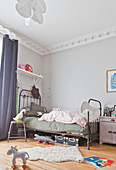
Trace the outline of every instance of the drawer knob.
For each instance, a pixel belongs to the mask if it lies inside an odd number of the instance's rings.
[[[112,133],[112,131],[108,131],[108,133]]]

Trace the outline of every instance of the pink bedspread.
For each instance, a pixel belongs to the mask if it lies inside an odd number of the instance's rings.
[[[85,126],[87,122],[87,114],[88,110],[87,109],[82,113],[77,112],[79,111],[74,111],[62,110],[58,111],[56,110],[49,112],[51,113],[43,114],[41,118],[37,119],[40,121],[44,121],[42,120],[49,121],[53,121],[65,123],[70,124],[75,123],[80,125],[81,126]]]

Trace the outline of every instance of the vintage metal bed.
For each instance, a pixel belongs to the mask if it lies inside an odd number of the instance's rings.
[[[52,126],[55,122],[51,122],[43,121],[39,122],[37,117],[25,117],[24,120],[26,122],[26,126],[27,128],[35,131],[53,134],[58,135],[63,135],[73,137],[78,137],[83,138],[87,140],[87,147],[88,151],[90,149],[89,145],[91,144],[89,143],[95,140],[98,140],[99,136],[99,122],[92,122],[92,124],[89,120],[89,111],[88,113],[88,122],[85,129],[83,131],[82,128],[78,126],[80,125],[74,124],[69,125],[65,124],[65,126],[63,123],[57,122],[57,126],[55,124],[55,127],[58,127],[62,126],[65,128],[60,130],[56,130],[54,128],[49,130],[49,127],[45,128],[47,129],[41,128],[43,123],[44,128],[45,126],[45,124]],[[25,107],[30,107],[32,101],[33,102],[34,102],[41,106],[41,95],[38,100],[32,97],[31,92],[32,91],[24,89],[20,91],[19,98],[19,104],[18,111]],[[93,102],[98,103],[99,107],[99,115],[101,116],[102,109],[101,102],[97,100],[93,99],[89,99],[88,102],[89,103]],[[73,131],[68,130],[67,132],[65,129],[66,125],[68,127],[73,127]],[[77,127],[81,128],[81,131],[76,131],[76,127],[78,129]],[[35,122],[34,122],[35,120],[38,126],[35,126]]]

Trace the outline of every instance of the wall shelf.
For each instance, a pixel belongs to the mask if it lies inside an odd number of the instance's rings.
[[[37,74],[24,70],[20,68],[17,68],[17,75],[20,76],[21,75],[28,76],[34,79],[34,83],[36,83],[41,77],[43,79],[44,78],[41,74]]]

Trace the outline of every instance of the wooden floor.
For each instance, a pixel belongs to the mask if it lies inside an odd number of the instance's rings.
[[[50,163],[45,161],[39,160],[37,161],[27,161],[27,168],[24,170],[78,170],[91,170],[89,169],[93,170],[98,169],[98,168],[91,164],[85,161],[83,163],[71,162],[71,161],[59,163]],[[35,140],[31,139],[28,139],[27,142],[24,142],[24,139],[18,139],[14,140],[10,140],[10,141],[8,144],[7,141],[0,142],[0,170],[10,170],[11,165],[12,155],[8,155],[6,154],[8,149],[12,146],[13,146],[17,145],[18,149],[30,148],[38,146],[45,147],[48,145],[44,146],[43,144],[37,144]],[[97,143],[91,143],[90,148],[90,150],[87,150],[86,145],[86,144],[82,146],[79,146],[79,149],[82,154],[84,157],[91,156],[98,156],[113,160],[114,160],[114,163],[110,166],[104,167],[100,169],[104,170],[105,168],[105,170],[109,169],[112,170],[116,170],[116,145],[105,145],[107,144],[100,145]],[[17,170],[21,170],[23,168],[21,167],[22,161],[19,159],[17,159],[16,162],[18,166]],[[50,148],[50,145],[49,146]]]

